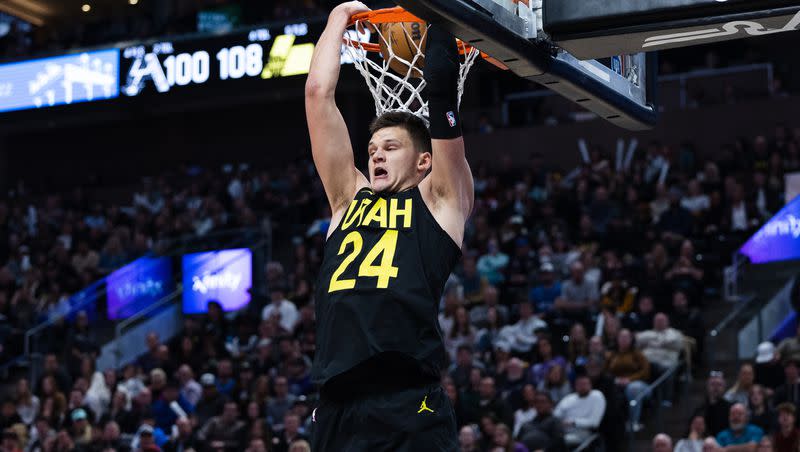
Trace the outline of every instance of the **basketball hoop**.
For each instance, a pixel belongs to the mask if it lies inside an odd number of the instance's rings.
[[[406,27],[401,27],[412,54],[410,59],[399,56],[392,48],[393,40],[387,36],[385,25],[400,23],[419,23],[423,24],[422,39],[418,39],[420,43],[424,42],[428,30],[429,24],[400,7],[395,7],[357,14],[352,17],[344,35],[344,45],[347,55],[364,79],[375,101],[376,115],[397,111],[411,113],[427,122],[429,117],[428,104],[422,95],[426,82],[421,76],[424,70],[419,68],[424,59],[425,46],[415,42]],[[465,81],[476,59],[480,56],[500,68],[507,69],[503,64],[462,41],[456,40],[461,57],[458,84],[459,105],[463,93]],[[390,67],[397,62],[408,68],[405,75],[395,72]],[[388,54],[377,59],[371,58],[370,54],[382,54],[384,48]],[[377,42],[369,42],[374,32],[377,36]]]

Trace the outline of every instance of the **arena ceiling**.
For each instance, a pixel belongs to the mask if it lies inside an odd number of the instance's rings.
[[[1,0],[0,5],[0,11],[10,14],[38,26],[49,25],[56,23],[94,19],[101,17],[127,13],[141,2],[141,0]],[[88,11],[84,11],[84,5],[89,5]]]

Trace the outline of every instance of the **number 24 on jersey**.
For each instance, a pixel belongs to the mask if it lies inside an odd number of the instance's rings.
[[[393,265],[399,231],[390,229],[385,232],[377,243],[373,246],[362,260],[358,269],[357,277],[377,277],[377,288],[387,288],[391,278],[397,278],[398,268]],[[353,289],[356,283],[356,279],[341,279],[342,275],[351,264],[360,256],[363,246],[363,239],[359,231],[352,231],[343,239],[338,252],[340,256],[345,253],[349,245],[352,244],[352,250],[343,260],[332,276],[329,287],[328,293],[342,290]]]

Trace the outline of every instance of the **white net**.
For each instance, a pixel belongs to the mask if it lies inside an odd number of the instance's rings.
[[[411,113],[428,123],[429,119],[428,103],[423,94],[426,83],[421,73],[424,69],[419,69],[424,59],[424,44],[429,25],[424,25],[422,39],[414,40],[408,27],[391,27],[393,34],[402,30],[413,54],[410,61],[396,54],[392,46],[393,39],[389,36],[389,27],[373,25],[367,20],[357,20],[352,26],[356,32],[349,31],[344,34],[345,48],[354,65],[363,77],[374,99],[377,117],[387,112],[401,111]],[[460,104],[468,74],[480,53],[478,49],[459,42],[461,56],[458,84],[458,99]],[[371,56],[368,50],[373,49],[375,45],[361,40],[366,34],[357,32],[366,29],[372,30],[378,38],[382,50],[389,54]],[[392,67],[408,68],[405,74],[395,72]]]

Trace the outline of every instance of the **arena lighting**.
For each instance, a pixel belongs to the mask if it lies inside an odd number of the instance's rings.
[[[138,0],[129,0],[129,4],[132,5],[136,5],[138,4]]]
[[[86,13],[90,12],[91,8],[91,5],[87,4],[83,4],[81,8],[84,13]]]
[[[30,2],[22,0],[18,0],[14,1],[6,1],[0,2],[0,10],[25,21],[37,26],[42,26],[46,23],[44,19],[48,16],[52,15],[52,11],[48,8],[34,2]]]

